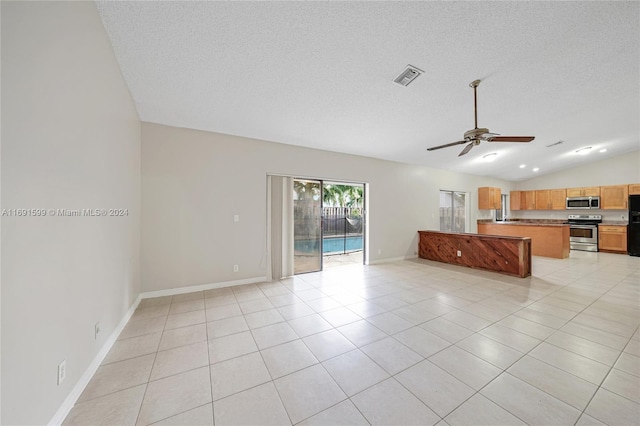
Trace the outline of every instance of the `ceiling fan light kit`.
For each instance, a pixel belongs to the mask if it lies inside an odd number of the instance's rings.
[[[474,89],[474,121],[475,125],[473,129],[469,130],[464,133],[463,140],[429,148],[426,151],[431,151],[457,145],[468,144],[460,153],[458,156],[462,156],[468,153],[474,146],[479,145],[481,141],[492,142],[530,142],[536,138],[533,136],[501,136],[495,133],[491,133],[488,128],[478,128],[477,111],[477,88],[481,81],[482,80],[474,80],[468,85]]]

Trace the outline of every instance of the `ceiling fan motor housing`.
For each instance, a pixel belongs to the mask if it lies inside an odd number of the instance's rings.
[[[480,139],[486,136],[490,136],[492,135],[487,128],[476,128],[466,131],[464,134],[464,139],[469,140]]]

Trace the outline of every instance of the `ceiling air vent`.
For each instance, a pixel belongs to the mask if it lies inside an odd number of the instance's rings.
[[[394,80],[394,82],[399,84],[403,86],[407,86],[413,81],[421,74],[425,72],[411,65],[407,65],[407,66]]]
[[[559,145],[564,143],[564,141],[560,140],[560,141],[553,143],[549,145],[546,145],[547,149],[548,148]]]

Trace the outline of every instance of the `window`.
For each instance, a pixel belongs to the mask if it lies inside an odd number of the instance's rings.
[[[466,193],[462,192],[440,190],[440,230],[446,232],[465,232],[466,216]]]

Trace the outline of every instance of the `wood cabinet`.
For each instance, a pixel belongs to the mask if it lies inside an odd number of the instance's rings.
[[[510,210],[514,211],[521,210],[566,210],[566,197],[577,197],[600,196],[600,209],[611,209],[624,210],[628,208],[628,196],[632,194],[640,195],[640,184],[625,184],[623,185],[616,185],[596,187],[566,188],[568,189],[546,189],[531,191],[510,191]]]
[[[541,191],[513,191],[509,192],[509,208],[512,210],[548,210],[552,207],[546,207],[550,202],[550,192],[555,190],[543,190]],[[562,208],[564,208],[564,196],[562,202]],[[538,198],[540,195],[540,201]]]
[[[600,251],[622,253],[627,253],[627,227],[619,225],[599,225],[598,230],[599,230],[598,241],[598,247]]]
[[[478,187],[478,207],[480,210],[495,209],[501,209],[501,189],[492,187]]]
[[[628,194],[631,195],[640,195],[640,184],[629,184],[628,187]]]
[[[535,190],[535,210],[564,210],[566,207],[566,189],[553,189],[551,190]]]
[[[522,191],[511,191],[509,195],[510,211],[522,210],[522,200],[521,202],[522,195]]]
[[[549,210],[551,202],[550,201],[550,190],[535,190],[535,210]]]
[[[523,193],[521,198],[522,210],[531,210],[535,209],[536,203],[536,191],[532,190],[530,191],[522,191]]]
[[[566,189],[566,197],[592,196],[600,196],[600,187],[582,187],[580,188],[570,188]]]
[[[550,192],[550,202],[551,210],[566,210],[566,197],[567,197],[565,189],[551,189]]]
[[[604,186],[600,187],[601,200],[600,201],[601,205],[601,209],[627,209],[628,203],[628,185],[616,185],[612,186]]]
[[[531,237],[531,250],[533,255],[563,259],[569,257],[570,251],[570,229],[569,225],[552,225],[530,224],[514,222],[507,222],[503,223],[477,223],[478,234],[526,237]]]

